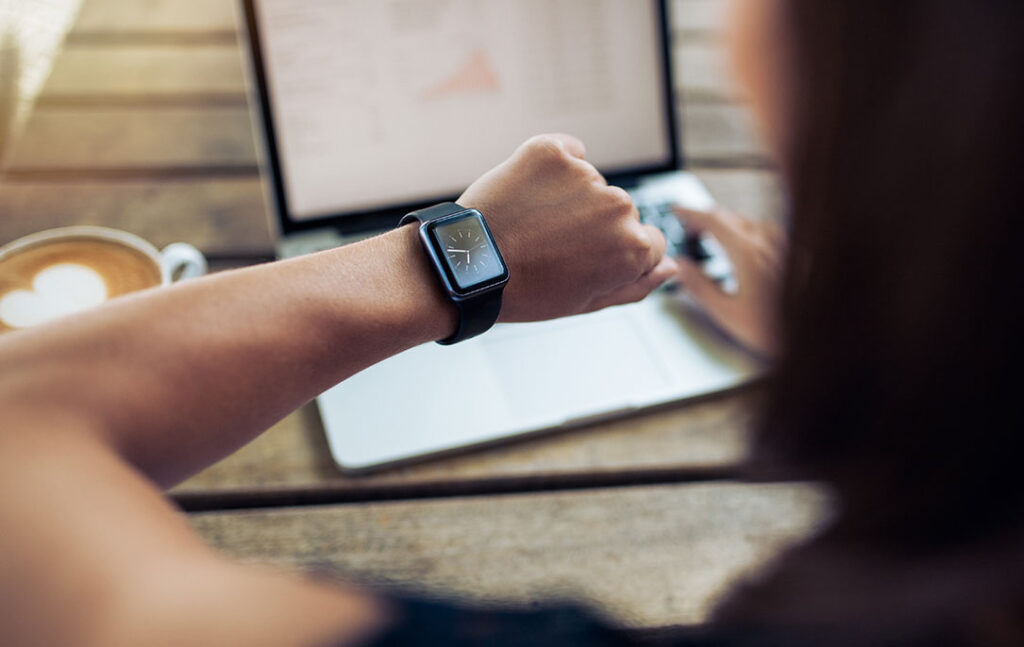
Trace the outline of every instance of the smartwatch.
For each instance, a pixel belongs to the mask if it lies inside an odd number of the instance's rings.
[[[457,328],[453,335],[437,342],[443,345],[450,345],[479,335],[491,328],[499,316],[503,290],[509,279],[509,272],[484,217],[479,211],[462,207],[452,201],[409,213],[402,218],[399,227],[418,220],[421,242],[438,277],[442,290],[458,309],[459,317]]]

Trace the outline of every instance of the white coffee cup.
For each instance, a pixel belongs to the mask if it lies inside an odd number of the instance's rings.
[[[188,243],[174,243],[160,250],[147,241],[131,233],[109,228],[92,226],[71,226],[31,234],[0,247],[0,332],[29,327],[94,306],[123,294],[197,277],[206,273],[207,263],[202,253]]]

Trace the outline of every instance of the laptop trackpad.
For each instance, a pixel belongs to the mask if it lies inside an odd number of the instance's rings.
[[[483,344],[514,417],[528,426],[534,421],[552,423],[626,408],[669,386],[669,377],[659,364],[651,349],[628,318],[615,311],[604,312],[543,324],[533,324],[519,332],[514,325],[503,327],[499,334],[483,338]]]

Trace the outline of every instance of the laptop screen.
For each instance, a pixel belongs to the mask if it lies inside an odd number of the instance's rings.
[[[248,0],[246,4],[279,208],[286,221],[296,222],[369,212],[457,195],[481,174],[503,160],[527,137],[542,132],[568,132],[581,138],[588,148],[588,159],[606,174],[671,168],[676,162],[661,1],[641,0]]]

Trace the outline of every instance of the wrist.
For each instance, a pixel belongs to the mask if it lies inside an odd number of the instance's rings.
[[[410,327],[410,333],[417,344],[447,338],[458,326],[458,311],[454,304],[443,294],[433,267],[428,259],[419,237],[418,228],[412,225],[405,225],[382,236],[387,239],[395,259],[395,269],[393,292],[396,296],[399,321]]]
[[[426,257],[433,268],[443,297],[454,304],[458,313],[456,328],[454,333],[436,341],[443,345],[451,345],[483,334],[493,326],[500,314],[504,287],[508,282],[510,274],[482,212],[448,201],[408,213],[401,219],[400,226],[418,222],[417,233]]]

